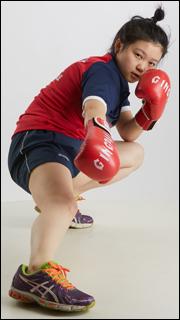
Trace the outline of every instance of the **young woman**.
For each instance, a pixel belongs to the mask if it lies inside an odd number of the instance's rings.
[[[20,117],[13,135],[9,153],[9,168],[12,179],[22,188],[31,195],[40,213],[33,223],[31,235],[31,251],[29,265],[20,265],[13,279],[9,295],[14,298],[26,302],[36,302],[45,307],[67,311],[76,311],[88,309],[94,305],[95,301],[93,297],[75,288],[68,280],[66,276],[67,269],[53,261],[57,248],[64,237],[74,218],[75,223],[86,223],[78,210],[76,198],[82,193],[93,188],[111,184],[126,177],[140,166],[143,160],[143,147],[135,141],[144,130],[149,130],[160,117],[164,109],[170,86],[167,74],[161,70],[156,69],[159,62],[166,54],[168,46],[168,38],[165,32],[156,23],[164,18],[164,11],[159,7],[152,18],[144,18],[136,16],[123,25],[115,37],[109,53],[99,57],[92,57],[73,63],[37,95],[25,112]],[[128,101],[129,91],[128,83],[138,82],[135,94],[145,102],[134,118]],[[109,128],[115,125],[123,141],[113,141]],[[91,216],[88,223],[92,223]]]

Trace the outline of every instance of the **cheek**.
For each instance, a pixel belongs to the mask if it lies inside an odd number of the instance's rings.
[[[135,66],[136,62],[136,58],[132,55],[131,54],[128,58],[128,62],[129,66]]]
[[[130,59],[126,59],[124,62],[123,67],[126,71],[128,71],[132,69],[132,61]]]
[[[133,66],[132,58],[129,54],[125,53],[121,53],[121,55],[116,57],[119,59],[118,60],[118,65],[120,68],[120,69],[123,73],[123,74],[127,76],[127,75],[131,70],[132,72],[132,64]]]

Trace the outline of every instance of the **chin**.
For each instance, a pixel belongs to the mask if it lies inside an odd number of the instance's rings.
[[[135,83],[139,81],[140,80],[136,80],[128,79],[127,81],[130,83]]]

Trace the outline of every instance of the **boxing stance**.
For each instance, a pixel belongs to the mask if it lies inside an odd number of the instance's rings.
[[[70,65],[54,79],[51,83],[41,90],[19,119],[13,135],[8,158],[9,170],[12,178],[20,187],[31,195],[41,214],[37,214],[31,230],[31,251],[28,265],[21,264],[14,275],[9,293],[11,297],[26,302],[36,302],[44,307],[66,311],[75,311],[86,310],[94,305],[95,301],[93,296],[79,290],[68,281],[66,274],[68,269],[54,261],[55,255],[67,231],[73,222],[73,226],[83,226],[92,223],[92,219],[87,221],[91,217],[83,215],[79,212],[77,202],[78,195],[93,188],[107,186],[126,177],[140,166],[143,160],[143,147],[135,141],[142,133],[152,129],[163,113],[170,90],[170,83],[169,78],[163,70],[156,69],[159,62],[165,55],[168,47],[168,39],[166,34],[156,23],[164,18],[164,11],[159,7],[152,18],[144,18],[136,16],[122,26],[115,37],[109,52],[101,56],[95,56],[80,60]],[[137,83],[135,93],[138,98],[144,101],[138,112],[133,116],[128,97],[130,92],[128,83]],[[111,135],[111,129],[115,125],[120,137],[119,141],[114,141]],[[67,254],[71,256],[71,247]]]

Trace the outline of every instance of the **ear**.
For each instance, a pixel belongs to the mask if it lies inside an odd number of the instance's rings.
[[[114,46],[114,51],[116,55],[118,52],[123,50],[123,45],[120,39],[117,39]]]

